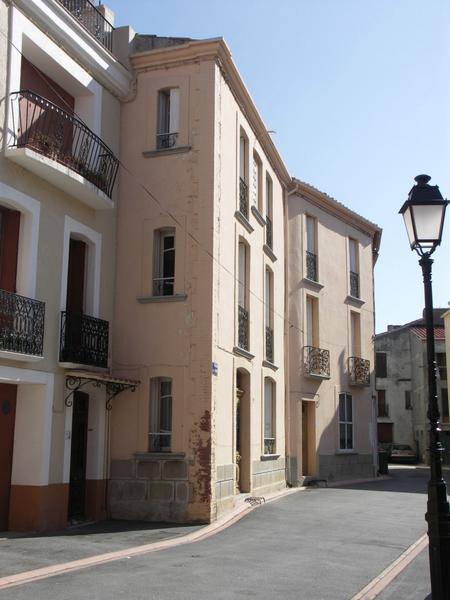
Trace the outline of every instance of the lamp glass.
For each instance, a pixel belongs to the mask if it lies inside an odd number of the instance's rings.
[[[411,219],[415,227],[416,237],[416,244],[431,246],[439,244],[445,209],[445,205],[441,202],[434,204],[413,204],[410,206],[411,214]]]
[[[405,225],[411,248],[415,246],[416,242],[414,229],[412,221],[411,209],[409,205],[403,213],[403,216]]]

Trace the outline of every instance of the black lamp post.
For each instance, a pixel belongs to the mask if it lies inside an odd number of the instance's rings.
[[[430,257],[441,241],[445,212],[448,201],[443,199],[438,187],[427,184],[431,178],[427,175],[418,175],[415,179],[416,185],[412,187],[407,200],[400,210],[405,222],[411,249],[416,250],[420,257],[419,263],[422,269],[424,283],[428,378],[428,409],[427,414],[430,424],[430,479],[428,485],[428,497],[426,519],[428,523],[430,571],[432,595],[432,600],[450,600],[450,517],[446,486],[442,473],[442,461],[443,447],[440,441],[439,411],[437,397],[435,352],[434,341],[433,310],[431,272],[433,261]]]

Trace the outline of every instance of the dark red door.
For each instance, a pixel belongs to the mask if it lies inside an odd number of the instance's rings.
[[[8,209],[4,207],[0,207],[0,289],[12,292],[16,292],[16,285],[17,265],[20,217],[20,212]]]
[[[8,526],[9,503],[10,497],[12,460],[14,441],[14,432],[16,408],[16,400],[17,386],[8,384],[0,384],[0,531],[6,530]]]
[[[80,240],[70,239],[69,259],[68,270],[68,281],[66,307],[67,312],[74,314],[82,314],[84,307],[85,264],[86,256],[86,244]]]
[[[86,476],[87,443],[88,423],[89,394],[81,392],[75,392],[73,398],[73,413],[72,422],[70,476],[68,517],[72,518],[76,517],[81,518],[85,516],[85,498]]]

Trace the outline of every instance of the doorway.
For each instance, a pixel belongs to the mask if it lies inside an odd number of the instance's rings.
[[[86,474],[87,452],[88,419],[89,405],[89,395],[83,392],[75,391],[73,397],[73,411],[72,422],[71,445],[70,475],[68,517],[70,519],[83,519],[85,516],[86,494]]]
[[[16,408],[17,385],[3,384],[0,384],[0,456],[3,458],[0,462],[0,531],[7,530],[8,526],[9,509],[11,485],[11,479],[12,463],[14,443],[14,435]]]
[[[235,494],[250,492],[251,488],[250,461],[250,392],[249,388],[250,382],[250,377],[247,371],[238,369],[236,376],[235,422]]]
[[[315,402],[309,401],[302,401],[302,476],[311,476],[315,474],[316,466],[315,432]]]

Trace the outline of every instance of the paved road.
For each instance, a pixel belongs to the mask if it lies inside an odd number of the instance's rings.
[[[132,600],[188,600],[245,598],[294,600],[348,600],[365,586],[425,532],[426,469],[391,469],[392,480],[334,488],[325,488],[302,491],[257,509],[233,526],[206,540],[143,556],[123,560],[5,590],[0,593],[0,600],[99,600],[126,597]],[[399,588],[396,595],[385,595],[385,599],[424,600],[429,590],[426,562],[420,554],[414,574],[416,585],[406,596]]]

